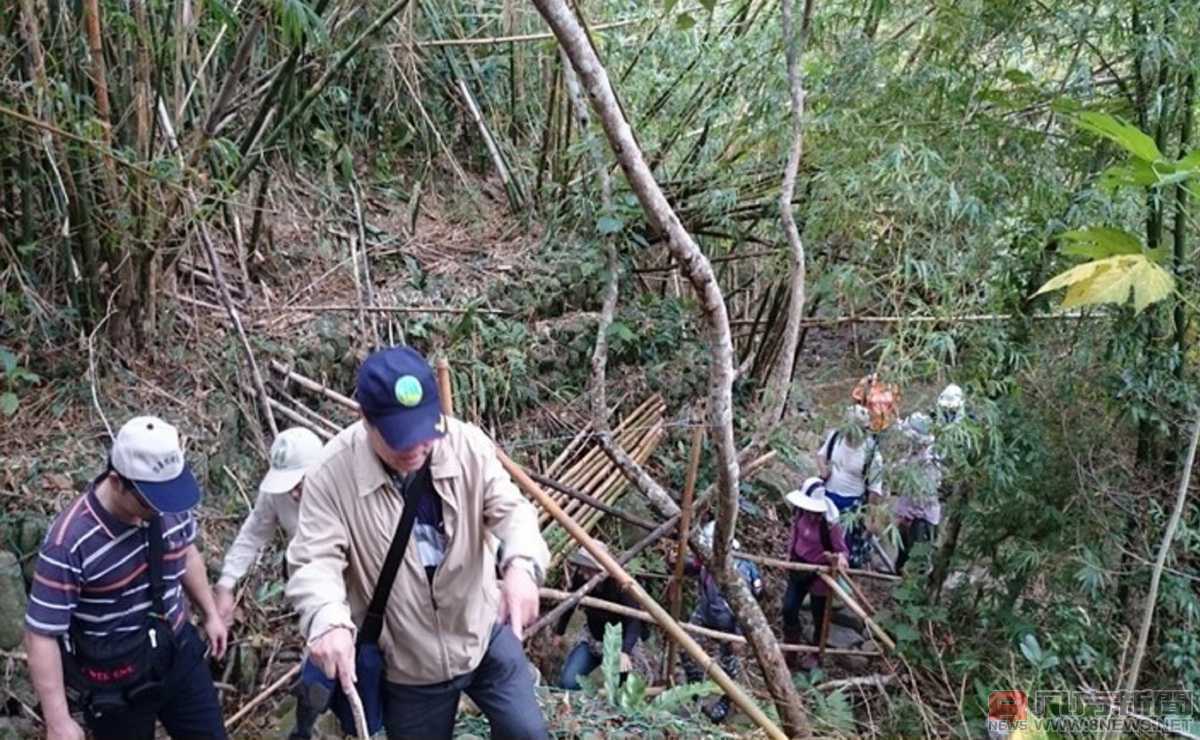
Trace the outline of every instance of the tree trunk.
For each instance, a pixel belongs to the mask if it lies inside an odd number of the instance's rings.
[[[683,226],[649,170],[602,65],[587,36],[564,0],[533,0],[565,51],[589,96],[630,185],[652,225],[666,235],[669,250],[693,286],[708,326],[712,353],[709,380],[709,418],[717,459],[719,512],[712,564],[714,573],[737,616],[759,662],[788,734],[809,734],[808,721],[773,634],[759,606],[732,563],[731,544],[737,517],[739,470],[732,423],[733,348],[724,298],[708,260]]]
[[[790,249],[791,264],[788,309],[781,348],[776,356],[765,390],[762,423],[767,426],[775,424],[782,418],[789,393],[796,350],[799,339],[806,295],[806,262],[805,249],[794,217],[792,204],[797,173],[803,152],[804,133],[803,122],[806,95],[799,65],[807,40],[808,22],[812,15],[813,0],[805,0],[804,17],[798,37],[793,31],[792,0],[784,0],[781,4],[781,23],[784,42],[792,112],[792,140],[782,184],[779,201],[782,224]]]

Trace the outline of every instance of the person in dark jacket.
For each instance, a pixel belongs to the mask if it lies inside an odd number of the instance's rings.
[[[631,670],[633,652],[642,633],[641,621],[631,617],[622,617],[599,608],[585,606],[586,631],[566,656],[558,684],[564,689],[577,690],[581,688],[579,678],[593,672],[602,663],[605,628],[609,624],[620,624],[622,628],[622,644],[620,658],[620,671],[623,677]],[[590,553],[581,547],[568,559],[569,591],[575,591],[603,570]],[[592,597],[638,609],[638,604],[622,590],[613,578],[606,578],[591,593]],[[576,608],[572,607],[562,614],[555,627],[556,639],[562,639]]]
[[[721,592],[714,576],[703,563],[689,559],[685,566],[685,573],[698,576],[698,602],[689,620],[691,624],[723,632],[736,633],[740,631],[731,607]],[[764,590],[761,576],[756,565],[748,560],[735,558],[735,566],[757,599],[761,598]],[[736,679],[740,672],[740,662],[731,642],[720,642],[720,665],[730,678]],[[705,714],[717,724],[725,719],[730,709],[730,698],[723,695],[719,700],[705,709]],[[689,683],[694,683],[704,680],[704,670],[685,652],[680,658]],[[708,542],[710,547],[714,537],[715,522],[709,522],[701,532],[701,537]],[[740,545],[736,539],[732,542],[734,550],[739,549]]]
[[[849,550],[843,528],[837,521],[839,509],[827,496],[824,483],[820,477],[811,477],[805,481],[800,490],[792,490],[785,498],[796,510],[789,546],[788,560],[843,569],[847,568]],[[790,571],[788,587],[782,605],[784,642],[794,644],[801,642],[800,608],[807,594],[809,598],[813,625],[811,644],[818,644],[822,632],[829,590],[828,585],[814,572]],[[801,661],[800,653],[790,652],[786,655],[789,668],[810,670],[818,665],[817,657],[809,652]]]

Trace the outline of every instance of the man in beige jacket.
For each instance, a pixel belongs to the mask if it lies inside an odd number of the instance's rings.
[[[460,694],[465,691],[485,713],[496,738],[545,738],[548,732],[534,694],[532,674],[519,642],[521,632],[538,614],[538,590],[549,556],[532,505],[521,496],[497,458],[494,445],[478,427],[441,415],[436,383],[426,359],[408,347],[393,347],[373,353],[359,370],[356,393],[364,419],[345,429],[327,445],[323,461],[307,472],[297,531],[287,553],[292,572],[286,592],[299,613],[301,629],[308,639],[311,661],[349,692],[355,682],[355,635],[373,591],[406,500],[417,506],[415,525],[388,600],[380,644],[387,665],[383,723],[389,738],[451,738]],[[501,542],[499,575],[489,533]]]

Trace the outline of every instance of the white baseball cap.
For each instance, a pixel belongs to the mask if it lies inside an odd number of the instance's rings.
[[[133,484],[139,494],[158,512],[170,514],[182,513],[195,507],[201,498],[201,490],[185,461],[177,429],[159,418],[150,416],[138,416],[126,422],[117,433],[110,455],[110,463],[113,470]]]
[[[701,540],[710,548],[713,547],[715,535],[715,520],[706,524],[702,529],[700,533]],[[733,538],[731,544],[734,550],[740,549],[740,542],[735,538]]]
[[[280,432],[273,442],[270,451],[270,468],[260,483],[259,490],[264,493],[271,494],[287,493],[297,486],[311,467],[320,460],[323,444],[316,434],[304,427],[293,427]]]

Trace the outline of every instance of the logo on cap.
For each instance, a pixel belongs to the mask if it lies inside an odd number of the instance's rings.
[[[404,375],[397,379],[394,386],[394,394],[397,400],[401,405],[409,408],[416,407],[421,401],[423,397],[423,390],[420,382],[414,375]]]
[[[288,444],[286,439],[280,439],[275,443],[272,455],[272,466],[278,468],[282,468],[287,461],[288,453]]]

